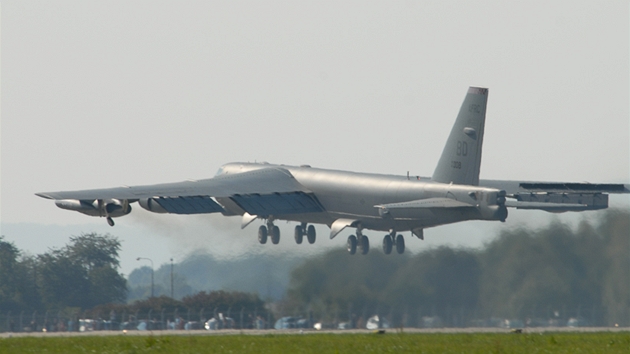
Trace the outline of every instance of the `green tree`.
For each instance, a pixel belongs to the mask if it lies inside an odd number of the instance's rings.
[[[599,280],[588,274],[597,272],[584,256],[585,252],[579,249],[580,242],[591,244],[588,235],[577,237],[567,226],[554,222],[548,227],[534,233],[525,229],[520,229],[503,232],[499,238],[489,244],[482,255],[483,272],[480,297],[481,301],[480,305],[487,315],[506,317],[523,318],[540,314],[543,308],[558,311],[565,309],[573,309],[599,301],[598,294]],[[591,251],[596,253],[598,242],[592,242],[595,247]]]
[[[217,309],[220,311],[226,311],[230,309],[235,312],[243,309],[250,312],[257,309],[262,312],[264,308],[264,302],[255,294],[233,291],[225,291],[221,290],[207,293],[203,291],[196,294],[187,296],[182,299],[182,303],[188,308],[194,311],[198,311],[202,309],[211,310]]]
[[[419,310],[422,314],[429,315],[434,311],[445,314],[447,310],[458,311],[462,309],[475,309],[478,300],[479,286],[479,280],[481,276],[481,267],[476,253],[468,250],[445,247],[440,248],[425,251],[413,257],[392,276],[385,293],[385,297],[391,305],[401,304]]]
[[[4,311],[16,309],[24,305],[21,292],[21,278],[19,272],[19,267],[18,258],[20,254],[19,250],[12,243],[4,241],[4,237],[0,235],[0,311]]]
[[[17,267],[17,259],[19,255],[19,250],[11,243],[4,241],[4,237],[0,235],[0,311],[4,311],[16,308],[19,303],[18,284],[16,277]]]
[[[391,278],[408,259],[405,255],[396,257],[388,256],[376,251],[360,257],[350,257],[345,250],[333,250],[322,255],[309,259],[291,273],[290,285],[284,311],[298,311],[303,313],[310,309],[317,316],[333,316],[340,313],[344,319],[351,311],[357,315],[365,312],[368,316],[376,312],[388,313],[390,303],[385,295],[384,290],[388,285]]]
[[[118,271],[119,264],[118,255],[120,248],[120,243],[118,239],[108,234],[104,235],[91,233],[69,238],[71,243],[60,250],[54,250],[39,256],[36,268],[38,282],[44,304],[49,308],[71,307],[90,308],[100,304],[114,302],[123,302],[126,298],[127,287],[125,278]]]
[[[602,304],[606,312],[606,322],[603,324],[611,326],[617,324],[625,327],[630,325],[630,221],[630,213],[625,213],[618,211],[609,211],[602,220],[598,228],[598,232],[603,235],[605,242],[605,247],[602,253],[603,259],[607,260],[605,269],[602,275]]]
[[[65,254],[62,250],[55,250],[38,256],[37,273],[38,282],[43,303],[48,308],[80,307],[85,308],[91,307],[91,302],[88,297],[91,295],[89,281],[87,277],[87,270],[83,268],[80,264],[72,262]]]
[[[119,240],[109,234],[101,235],[94,233],[82,233],[81,235],[69,237],[71,242],[65,249],[65,255],[72,260],[88,270],[99,268],[108,267],[114,269],[119,267],[118,253],[121,248],[121,244]]]
[[[163,310],[170,312],[177,310],[182,310],[186,308],[182,302],[163,295],[163,296],[154,297],[133,302],[134,303],[129,306],[129,310],[133,312],[138,311],[144,313],[150,310],[157,313]]]

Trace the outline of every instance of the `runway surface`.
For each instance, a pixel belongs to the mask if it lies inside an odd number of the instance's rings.
[[[282,330],[236,330],[226,329],[224,330],[181,330],[147,331],[130,330],[126,331],[98,331],[76,332],[42,332],[0,333],[0,338],[27,337],[69,337],[92,336],[121,336],[125,335],[134,336],[174,336],[219,335],[299,335],[323,333],[346,334],[367,334],[376,332],[372,330],[355,329],[347,330],[321,330],[321,331],[306,329],[302,330],[298,329]],[[492,328],[476,328],[420,328],[386,329],[384,333],[424,333],[428,334],[435,333],[512,333],[516,329]],[[611,332],[630,332],[630,327],[533,327],[520,329],[522,333],[572,332],[574,333]]]

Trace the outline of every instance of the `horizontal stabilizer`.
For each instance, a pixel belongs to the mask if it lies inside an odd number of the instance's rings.
[[[527,191],[536,192],[554,192],[559,193],[563,192],[580,193],[630,193],[630,190],[627,185],[621,184],[603,184],[581,183],[539,183],[536,182],[532,183],[520,183],[520,188]]]
[[[543,182],[521,181],[499,180],[480,180],[479,186],[481,186],[503,190],[509,195],[517,195],[525,193],[561,193],[584,194],[626,194],[630,193],[630,185],[626,184],[600,183],[585,183],[563,182]]]
[[[384,209],[416,209],[421,208],[425,209],[440,208],[453,208],[472,207],[476,207],[473,205],[448,198],[429,198],[427,199],[423,199],[406,202],[377,205],[374,207]]]

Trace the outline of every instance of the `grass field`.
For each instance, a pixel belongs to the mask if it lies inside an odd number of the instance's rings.
[[[107,336],[47,337],[19,337],[0,339],[0,353],[205,353],[209,352],[228,353],[361,353],[365,352],[388,353],[630,353],[630,332],[605,333],[555,333],[533,334],[482,333],[470,334],[409,334],[405,333],[369,334],[324,334],[312,333],[300,335],[221,335],[199,336]]]

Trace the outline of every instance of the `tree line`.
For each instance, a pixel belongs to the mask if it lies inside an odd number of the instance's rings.
[[[164,295],[156,297],[151,297],[129,303],[107,303],[99,305],[90,310],[92,317],[103,317],[112,312],[120,314],[126,313],[128,314],[139,313],[144,315],[150,312],[156,315],[165,310],[170,316],[174,313],[186,314],[187,312],[196,314],[201,312],[207,315],[205,319],[210,318],[215,315],[213,312],[234,315],[242,311],[249,314],[254,313],[263,316],[267,316],[267,310],[264,301],[260,299],[257,294],[234,291],[217,290],[208,292],[203,291],[190,295],[184,296],[180,301]]]
[[[264,308],[264,303],[257,295],[238,291],[220,291],[188,293],[179,300],[164,296],[155,297],[133,302],[127,306],[127,281],[119,271],[119,253],[122,245],[117,238],[108,234],[85,233],[78,236],[70,236],[70,243],[61,249],[54,249],[39,255],[25,255],[11,243],[5,241],[0,235],[0,312],[11,311],[15,312],[72,308],[101,310],[112,309],[134,311],[189,309],[193,310],[221,308],[244,308],[248,311]]]
[[[427,250],[419,254],[394,257],[378,252],[370,252],[367,256],[350,257],[342,250],[333,251],[308,260],[293,270],[287,295],[283,305],[285,312],[315,313],[315,317],[334,317],[350,321],[375,314],[390,315],[400,323],[405,315],[407,323],[416,324],[422,316],[439,316],[452,325],[470,325],[471,321],[490,318],[519,319],[526,321],[547,321],[554,318],[565,321],[569,317],[584,317],[592,325],[630,325],[630,212],[610,210],[603,213],[596,224],[583,220],[575,231],[569,226],[556,222],[537,230],[523,226],[501,232],[499,236],[478,250],[443,247]]]
[[[60,249],[53,249],[43,254],[37,255],[24,254],[15,246],[0,236],[0,312],[11,311],[16,312],[71,308],[91,308],[99,304],[124,302],[127,294],[127,281],[118,270],[119,266],[118,253],[121,247],[120,240],[110,235],[100,235],[92,232],[70,237],[70,243]]]
[[[524,226],[504,231],[481,249],[465,249],[445,247],[430,249],[415,255],[392,256],[376,251],[364,256],[349,256],[341,249],[308,258],[299,265],[293,258],[285,265],[260,261],[228,264],[232,267],[205,267],[209,256],[197,255],[179,264],[175,279],[176,291],[194,279],[213,276],[233,285],[226,287],[237,291],[188,292],[175,297],[160,296],[126,304],[128,300],[128,283],[119,271],[120,242],[115,236],[90,233],[71,237],[69,245],[38,255],[25,254],[0,236],[0,313],[72,309],[89,310],[95,314],[173,311],[246,311],[266,314],[266,306],[259,295],[269,297],[271,287],[284,290],[283,280],[274,277],[292,268],[285,297],[273,306],[276,315],[298,315],[324,321],[365,319],[375,314],[386,315],[397,324],[419,325],[422,317],[440,317],[449,325],[471,325],[473,320],[493,318],[542,320],[584,317],[593,325],[630,325],[630,212],[610,210],[600,213],[597,222],[583,221],[576,229],[556,222],[539,229],[532,229]],[[149,291],[149,270],[141,268],[136,275],[143,280],[137,290]],[[269,275],[255,281],[242,274],[260,267]],[[255,283],[257,288],[245,292],[237,287]],[[165,278],[171,275],[167,264],[162,270]]]

